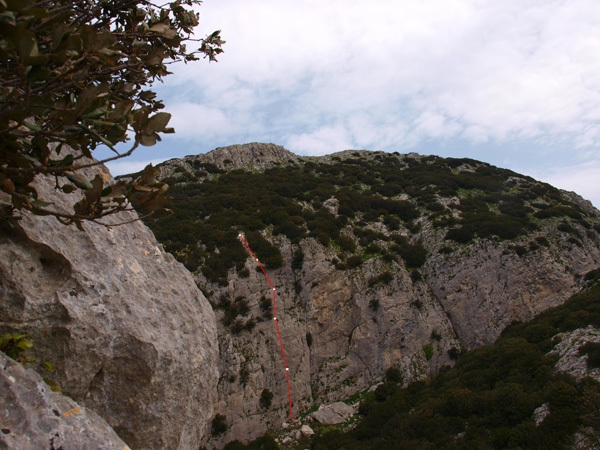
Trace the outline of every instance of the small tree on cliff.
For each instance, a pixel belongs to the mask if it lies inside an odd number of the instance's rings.
[[[101,175],[89,180],[82,173],[82,169],[129,156],[139,145],[150,146],[160,140],[160,133],[173,133],[168,124],[171,115],[162,111],[164,105],[150,88],[152,83],[169,74],[167,64],[179,61],[193,61],[202,56],[214,62],[224,43],[217,31],[203,39],[192,39],[199,16],[192,8],[202,3],[198,0],[177,0],[171,3],[155,4],[150,1],[113,0],[0,0],[0,190],[9,195],[12,201],[0,214],[11,214],[24,209],[40,215],[53,215],[64,223],[74,223],[80,228],[82,220],[94,220],[131,208],[132,203],[147,210],[162,208],[166,186],[156,181],[156,170],[149,165],[137,180],[109,185]],[[32,183],[38,173],[54,177],[57,188],[67,195],[82,189],[84,197],[75,204],[72,212],[59,211],[46,199],[40,198]],[[115,155],[101,161],[93,160],[93,151],[100,146],[109,147]],[[130,140],[128,150],[117,150],[116,145]],[[189,52],[185,43],[194,42],[198,48]]]

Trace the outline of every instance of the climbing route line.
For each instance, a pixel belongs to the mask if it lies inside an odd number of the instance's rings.
[[[242,233],[238,233],[238,237],[242,243],[247,249],[256,262],[263,273],[272,291],[273,299],[273,319],[275,326],[283,360],[285,368],[285,373],[287,385],[287,393],[288,397],[290,421],[294,421],[293,414],[293,403],[291,393],[291,385],[289,372],[289,368],[279,327],[277,317],[277,297],[276,290],[265,269],[249,245]]]

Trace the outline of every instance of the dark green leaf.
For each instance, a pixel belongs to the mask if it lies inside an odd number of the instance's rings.
[[[31,66],[26,72],[25,76],[28,81],[33,82],[38,82],[43,81],[49,78],[51,74],[50,68],[43,66]]]

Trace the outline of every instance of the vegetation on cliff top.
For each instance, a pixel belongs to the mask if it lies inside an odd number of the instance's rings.
[[[431,252],[450,252],[458,245],[467,244],[475,239],[514,240],[534,233],[549,222],[575,244],[580,246],[585,234],[596,240],[600,227],[598,220],[581,207],[567,199],[558,189],[510,171],[472,160],[363,151],[318,158],[305,158],[298,164],[283,163],[278,167],[262,171],[224,170],[211,163],[194,160],[189,171],[179,165],[165,181],[170,183],[172,199],[168,205],[173,214],[161,213],[146,221],[159,240],[192,271],[201,271],[210,282],[226,283],[229,269],[242,272],[247,255],[236,237],[238,232],[245,232],[268,269],[281,267],[282,258],[273,240],[264,236],[284,236],[296,245],[305,237],[314,237],[320,244],[337,249],[337,269],[352,269],[371,257],[402,260],[410,270],[423,266]],[[435,230],[445,238],[443,247],[430,248],[424,240],[424,229]],[[537,250],[542,242],[532,238],[530,243],[513,247],[518,254]]]

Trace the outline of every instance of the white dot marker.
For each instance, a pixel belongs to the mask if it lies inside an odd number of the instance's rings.
[[[275,318],[274,316],[273,320],[277,320],[276,316]]]
[[[289,369],[290,368],[286,367],[286,371],[289,371]]]

